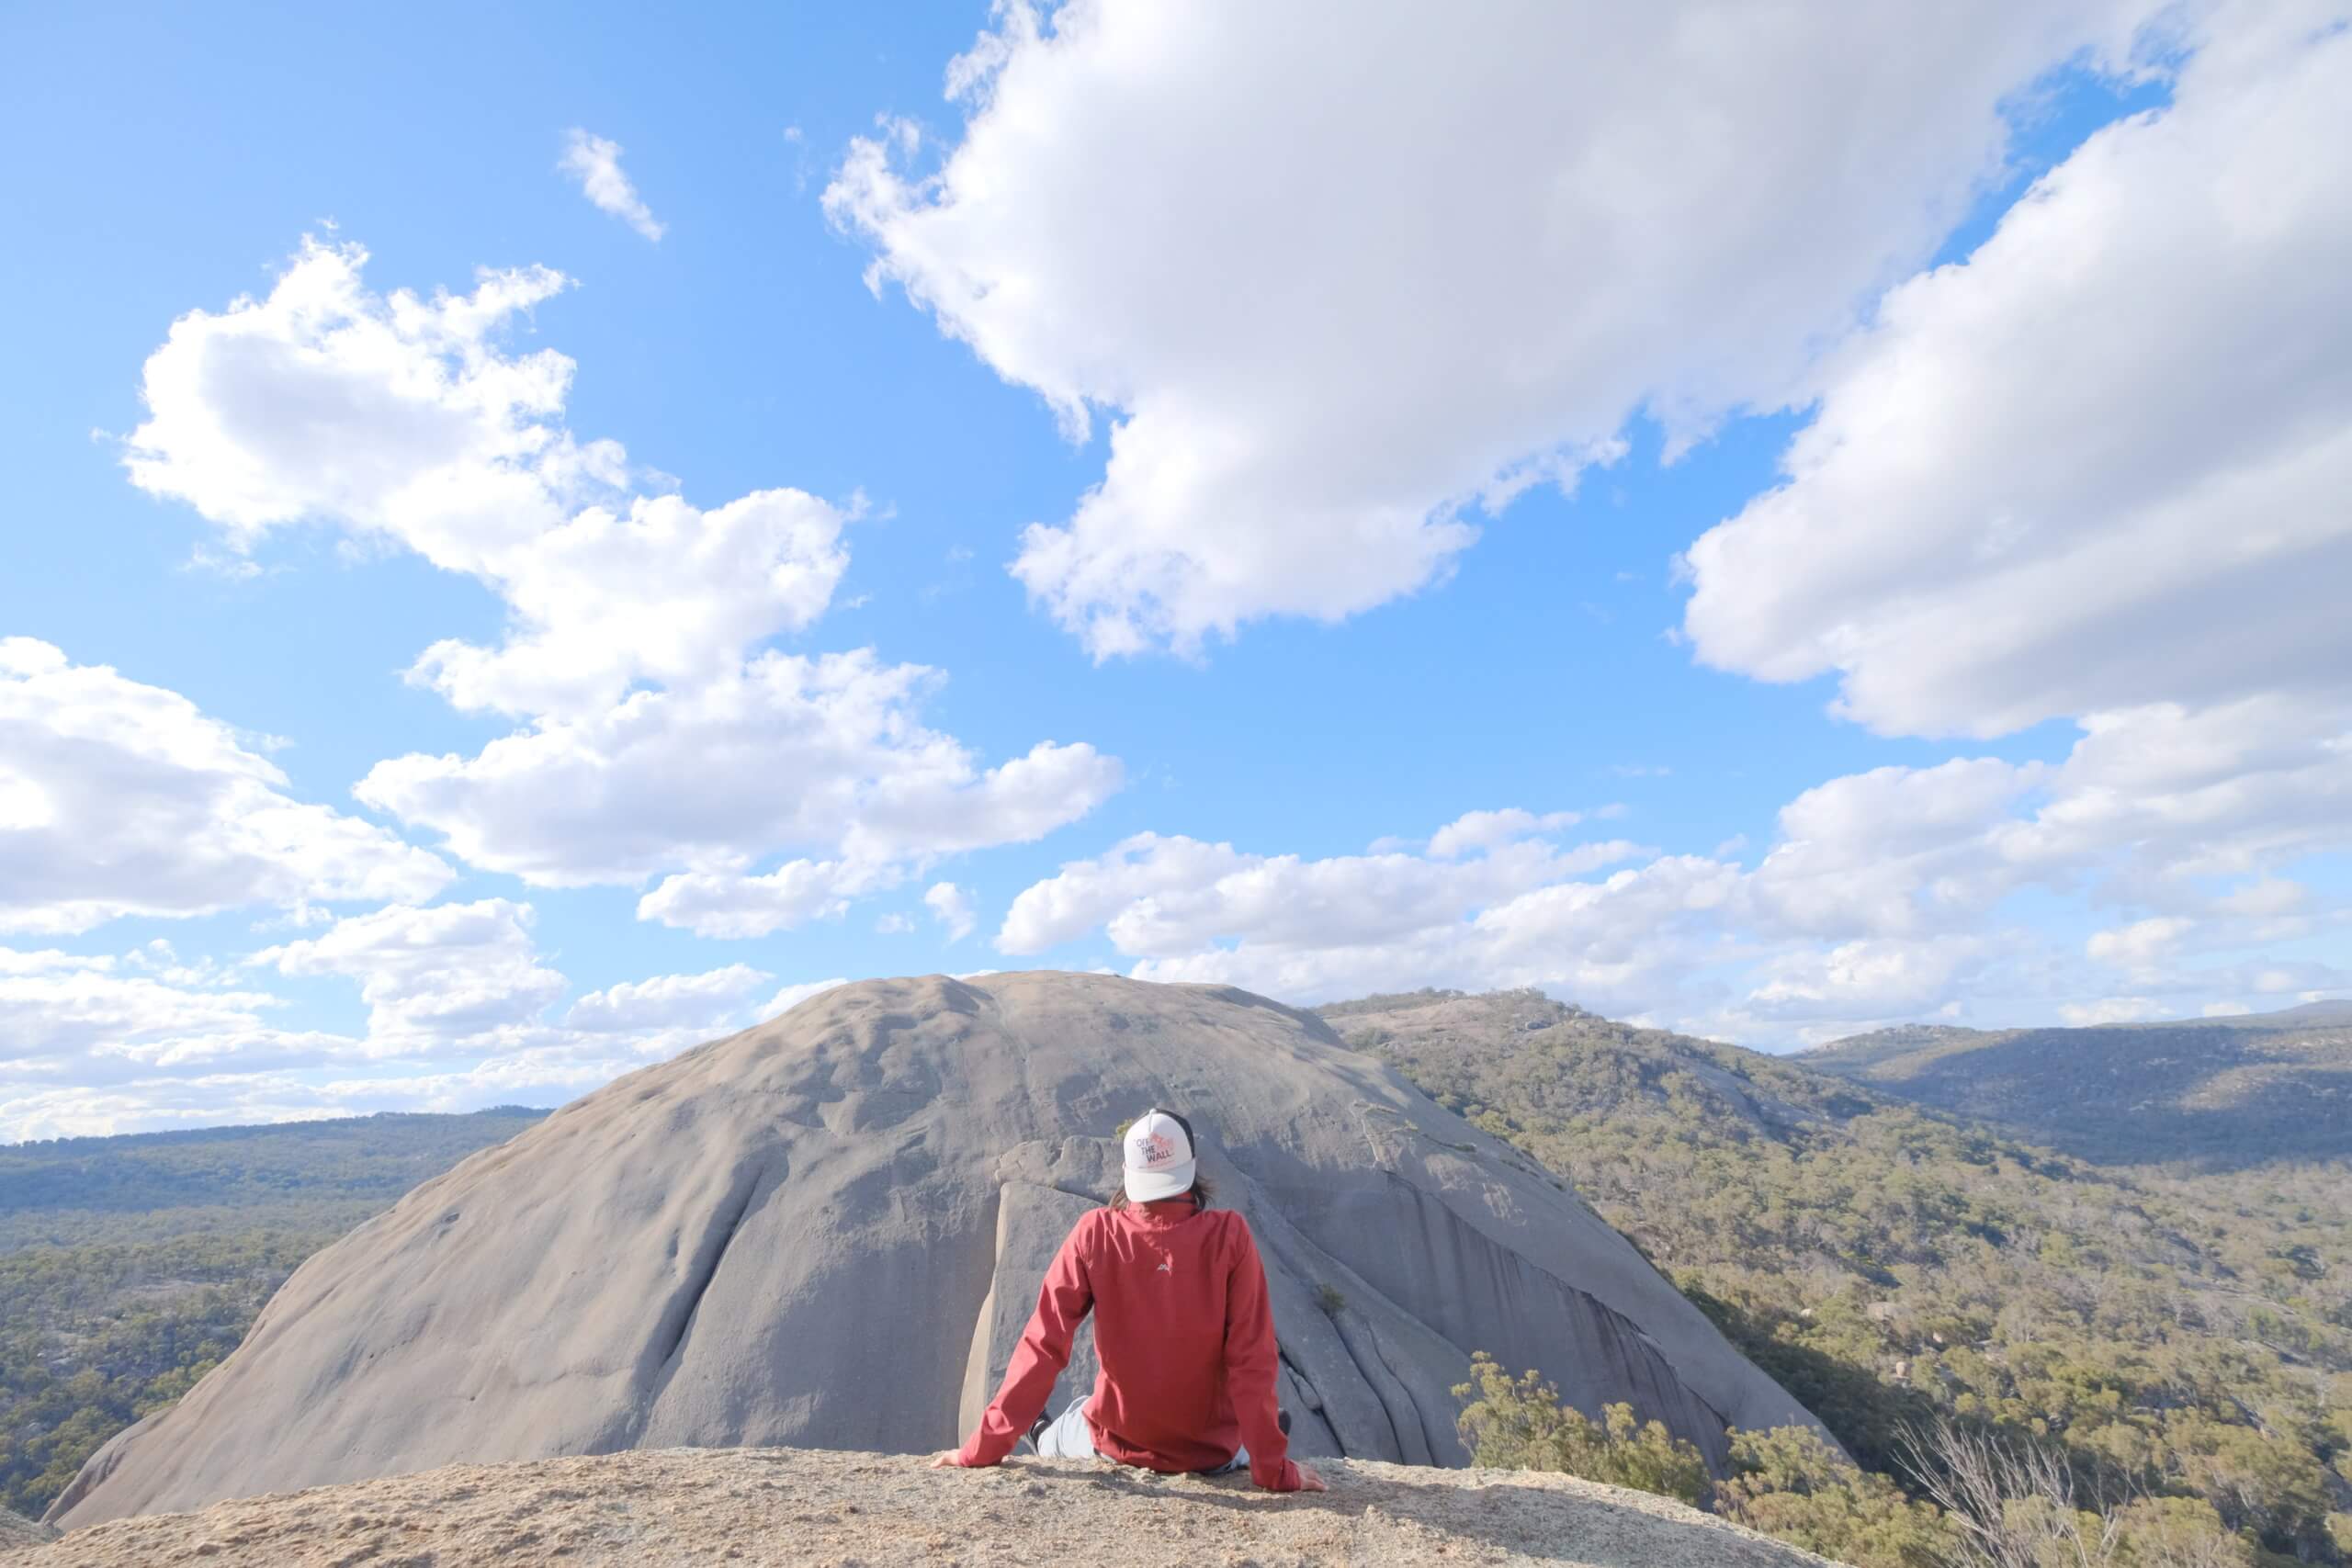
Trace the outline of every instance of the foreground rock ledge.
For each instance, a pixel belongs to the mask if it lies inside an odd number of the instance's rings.
[[[1016,1460],[994,1470],[930,1472],[918,1458],[825,1450],[651,1450],[491,1466],[457,1465],[410,1475],[219,1503],[197,1513],[130,1517],[74,1530],[51,1545],[0,1551],[6,1568],[125,1568],[185,1563],[470,1565],[554,1561],[580,1564],[883,1564],[1049,1565],[1103,1560],[1126,1568],[1287,1568],[1303,1564],[1541,1563],[1589,1568],[1798,1568],[1826,1561],[1668,1500],[1562,1476],[1490,1470],[1439,1470],[1366,1461],[1318,1461],[1331,1491],[1317,1496],[1259,1493],[1243,1479],[1167,1478],[1108,1464]]]

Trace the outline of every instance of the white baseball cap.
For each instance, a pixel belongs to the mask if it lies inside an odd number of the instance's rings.
[[[1192,1139],[1182,1120],[1168,1112],[1154,1108],[1127,1128],[1124,1135],[1124,1189],[1130,1201],[1148,1202],[1181,1197],[1190,1190],[1195,1180],[1195,1160]]]

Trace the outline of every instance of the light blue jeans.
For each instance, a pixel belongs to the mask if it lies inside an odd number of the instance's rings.
[[[1039,1457],[1063,1459],[1091,1459],[1100,1457],[1085,1416],[1086,1400],[1075,1400],[1036,1438],[1035,1451]],[[1216,1476],[1248,1469],[1250,1461],[1246,1449],[1239,1449],[1227,1464],[1196,1473]]]

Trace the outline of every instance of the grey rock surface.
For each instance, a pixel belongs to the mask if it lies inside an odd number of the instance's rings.
[[[1017,1179],[1001,1187],[996,1260],[989,1294],[978,1314],[964,1381],[957,1426],[967,1434],[978,1422],[1005,1373],[1053,1257],[1078,1219],[1098,1203],[1091,1198]],[[1075,1335],[1071,1356],[1048,1398],[1047,1409],[1056,1415],[1091,1391],[1098,1371],[1091,1316]]]
[[[1837,1568],[1818,1557],[1666,1498],[1542,1472],[1411,1468],[1358,1460],[1325,1462],[1328,1493],[1274,1494],[1255,1490],[1246,1477],[1164,1476],[1102,1462],[1016,1459],[991,1470],[929,1470],[920,1457],[807,1449],[639,1450],[490,1466],[469,1465],[217,1504],[198,1512],[141,1516],[75,1530],[50,1546],[0,1551],[5,1568],[155,1568],[202,1563],[235,1568],[515,1568],[557,1562],[571,1568],[891,1568],[909,1563],[1007,1568],[1100,1561],[1128,1568],[1426,1568],[1432,1563],[1476,1563],[1481,1568]]]
[[[1200,1132],[1202,1169],[1251,1224],[1268,1267],[1296,1445],[1304,1454],[1461,1465],[1452,1393],[1475,1348],[1544,1372],[1583,1409],[1626,1399],[1722,1461],[1724,1426],[1817,1425],[1561,1182],[1343,1044],[1321,1020],[1232,988],[1045,973],[863,982],[826,992],[767,1023],[616,1080],[435,1179],[304,1264],[265,1308],[241,1348],[175,1406],[125,1432],[95,1455],[48,1516],[69,1527],[252,1495],[470,1463],[672,1447],[797,1446],[908,1452],[952,1446],[991,1393],[1062,1230],[1116,1180],[1118,1128],[1153,1102],[1184,1110]],[[1055,1407],[1083,1389],[1067,1372]]]

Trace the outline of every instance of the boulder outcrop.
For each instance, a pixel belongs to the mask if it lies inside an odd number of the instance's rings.
[[[428,1183],[303,1265],[264,1310],[240,1348],[176,1404],[122,1434],[94,1456],[48,1516],[68,1527],[264,1493],[472,1463],[650,1449],[786,1445],[905,1452],[950,1447],[991,1394],[1051,1255],[1076,1215],[1114,1188],[1122,1123],[1154,1102],[1185,1111],[1200,1132],[1202,1170],[1252,1225],[1269,1269],[1295,1444],[1302,1454],[1459,1466],[1453,1393],[1474,1349],[1544,1372],[1586,1410],[1623,1399],[1722,1461],[1724,1428],[1814,1421],[1559,1180],[1343,1044],[1321,1020],[1232,988],[1035,973],[865,982],[822,993],[778,1019],[615,1081]],[[1084,1391],[1074,1366],[1053,1406]]]

